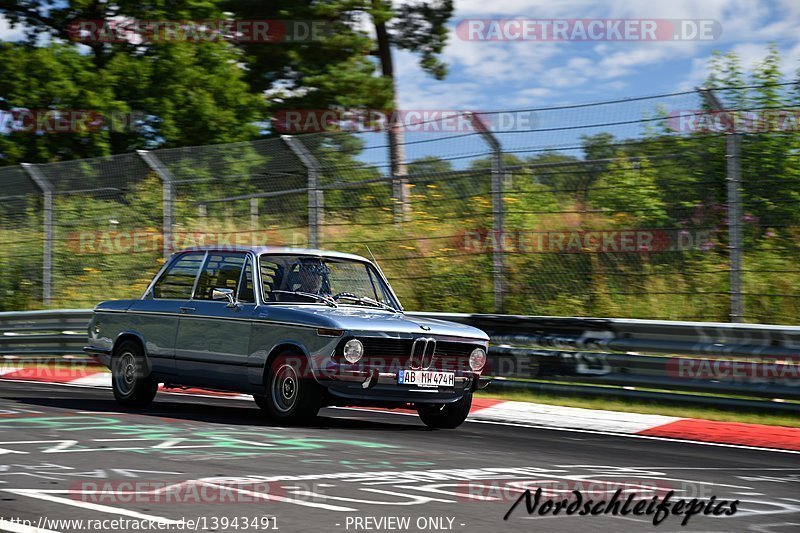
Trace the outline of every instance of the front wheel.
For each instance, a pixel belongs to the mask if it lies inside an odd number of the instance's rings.
[[[308,370],[308,362],[305,356],[292,352],[284,352],[272,360],[266,376],[266,395],[253,395],[256,404],[272,418],[279,422],[289,424],[303,422],[315,417],[322,405],[322,391]]]
[[[112,361],[112,388],[115,399],[121,405],[132,407],[143,407],[149,404],[157,393],[158,383],[153,380],[151,376],[145,376],[144,354],[139,344],[133,341],[125,341],[118,347]]]
[[[417,405],[417,410],[420,418],[426,426],[436,429],[452,429],[461,425],[466,419],[470,411],[472,399],[472,394],[468,393],[456,402],[449,404],[421,404]]]

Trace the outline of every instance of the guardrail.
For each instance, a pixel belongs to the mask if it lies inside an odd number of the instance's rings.
[[[444,313],[408,313],[417,317],[448,320],[478,327],[487,332],[492,340],[489,372],[501,378],[492,382],[493,387],[515,390],[524,389],[547,393],[653,400],[675,403],[800,413],[800,355],[800,326],[767,325],[615,319]]]
[[[473,325],[486,331],[492,339],[488,371],[495,379],[490,386],[495,389],[532,390],[544,393],[643,399],[676,403],[800,413],[800,327],[788,326],[640,320],[410,312],[411,317],[441,319]],[[0,355],[20,358],[82,354],[91,309],[21,312],[0,312]]]
[[[86,345],[88,324],[92,311],[84,309],[73,309],[69,310],[54,310],[19,312],[0,312],[0,356],[35,356],[83,354],[82,348]]]

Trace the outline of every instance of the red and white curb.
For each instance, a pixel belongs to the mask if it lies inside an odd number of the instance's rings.
[[[564,430],[661,438],[739,446],[783,450],[800,451],[800,428],[714,421],[658,415],[555,406],[526,402],[506,401],[475,397],[469,419],[473,421]],[[92,367],[61,369],[57,368],[17,366],[0,368],[0,379],[47,382],[99,388],[111,388],[111,373]],[[209,396],[235,399],[250,400],[252,396],[233,393],[225,393],[192,388],[188,389],[169,389],[165,391],[198,396]]]
[[[657,415],[554,406],[524,402],[507,401],[472,413],[470,418],[474,420],[592,432],[612,433],[710,443],[783,450],[800,451],[800,428],[743,423],[725,422]]]

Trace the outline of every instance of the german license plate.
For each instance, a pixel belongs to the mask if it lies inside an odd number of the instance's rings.
[[[420,387],[454,387],[454,378],[455,376],[453,372],[424,371],[420,370],[401,370],[398,374],[398,384],[409,385],[414,385]]]

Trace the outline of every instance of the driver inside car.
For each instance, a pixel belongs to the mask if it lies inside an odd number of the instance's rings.
[[[296,290],[301,292],[305,292],[315,294],[319,294],[323,284],[322,266],[318,264],[303,263],[300,266],[298,273],[298,278],[301,285]]]

